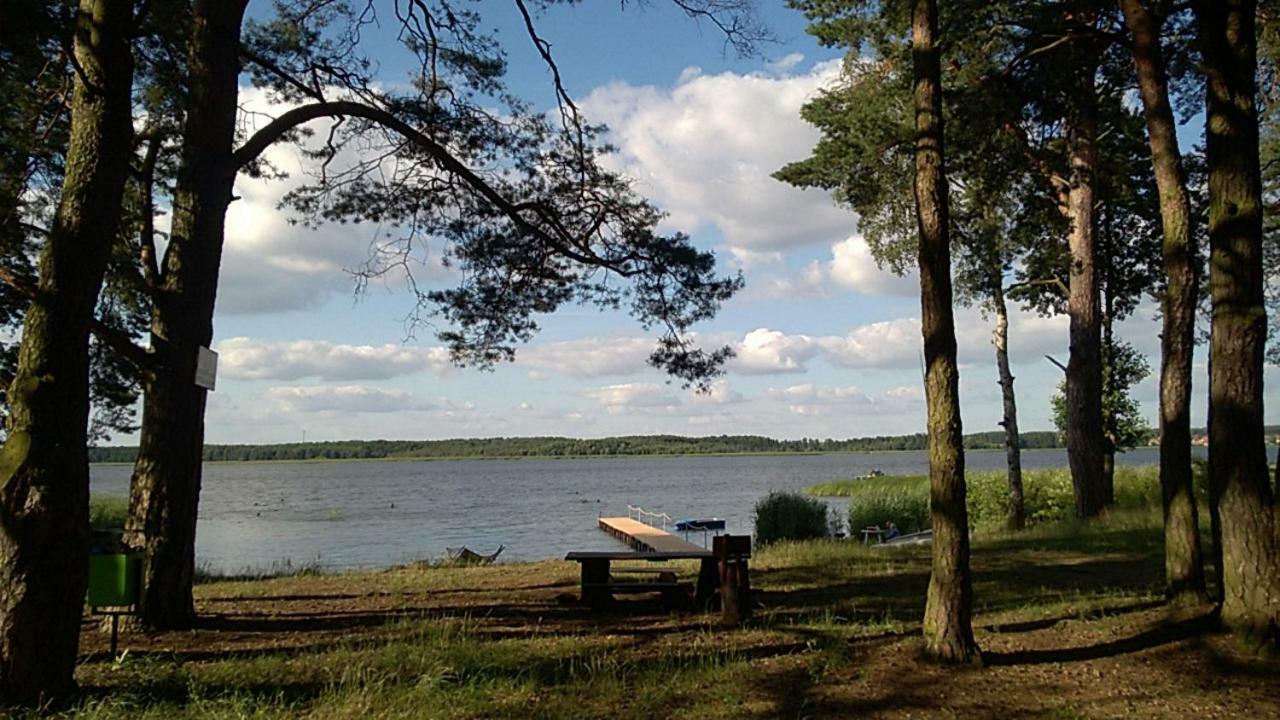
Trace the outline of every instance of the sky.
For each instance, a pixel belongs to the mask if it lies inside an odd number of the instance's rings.
[[[591,121],[606,123],[618,152],[606,162],[634,178],[636,188],[668,214],[661,229],[687,231],[698,246],[713,250],[724,271],[742,271],[747,287],[695,331],[708,346],[730,344],[738,353],[706,395],[695,394],[646,365],[657,338],[625,314],[572,305],[539,320],[543,330],[509,362],[489,372],[455,367],[430,332],[405,330],[413,299],[397,281],[373,285],[358,296],[347,269],[361,266],[380,228],[348,225],[306,229],[276,207],[284,193],[302,181],[308,166],[294,147],[275,146],[267,157],[291,176],[283,181],[239,178],[229,216],[213,343],[220,357],[217,385],[208,402],[206,441],[213,443],[263,443],[377,438],[396,439],[552,435],[591,437],[625,434],[758,434],[781,438],[836,438],[923,432],[924,419],[917,277],[899,277],[877,267],[857,231],[857,218],[820,191],[800,191],[771,179],[770,174],[788,162],[806,157],[818,134],[797,116],[801,105],[837,77],[840,53],[819,47],[805,32],[801,15],[764,2],[764,20],[777,38],[754,57],[738,57],[710,24],[691,21],[662,0],[621,4],[595,0],[538,17],[539,30],[551,43],[567,87]],[[1014,311],[1010,345],[1023,429],[1051,429],[1049,399],[1062,376],[1043,356],[1067,357],[1067,320]],[[973,307],[957,310],[964,431],[997,431],[1002,408],[990,338],[993,322]],[[524,37],[515,10],[497,2],[480,5],[509,52],[509,87],[541,108],[554,102],[549,76]],[[1149,302],[1117,329],[1157,364],[1159,324]],[[1280,377],[1272,367],[1267,378],[1268,422],[1280,421]],[[1134,390],[1150,422],[1156,418],[1155,376]],[[1204,423],[1205,364],[1199,357],[1193,422]],[[379,80],[392,84],[405,78],[391,53],[381,60]],[[241,94],[247,109],[272,113],[248,87]]]

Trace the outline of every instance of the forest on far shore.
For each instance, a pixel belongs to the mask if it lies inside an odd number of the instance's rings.
[[[926,450],[927,437],[923,434],[843,439],[815,439],[780,440],[761,436],[723,436],[694,437],[670,435],[626,436],[591,439],[578,439],[562,437],[524,437],[424,440],[357,440],[256,445],[204,445],[205,461],[241,461],[341,459],[485,458],[726,454],[749,453],[816,453]],[[134,462],[137,446],[90,447],[90,462]],[[1031,449],[1062,447],[1058,433],[1051,431],[1021,433],[1021,447]],[[998,431],[965,435],[965,446],[970,449],[994,449],[1003,447],[1004,432]],[[1272,427],[1269,434],[1280,430]]]

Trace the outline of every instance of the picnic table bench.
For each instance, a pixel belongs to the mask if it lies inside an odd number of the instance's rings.
[[[670,606],[687,605],[691,589],[694,608],[711,609],[717,599],[726,619],[737,623],[750,615],[750,587],[747,564],[751,551],[751,538],[747,536],[722,536],[715,538],[714,550],[694,548],[669,551],[578,551],[566,554],[566,560],[581,563],[581,601],[596,610],[611,604],[614,593],[660,592]],[[614,578],[610,564],[615,561],[659,562],[697,558],[700,562],[696,583],[680,582],[668,567],[655,571],[655,580],[631,580]],[[618,574],[647,572],[643,569],[628,568],[619,570]]]
[[[718,573],[715,558],[711,550],[696,550],[655,552],[617,551],[577,551],[568,553],[564,559],[581,563],[581,598],[583,603],[597,609],[607,606],[615,593],[621,594],[647,592],[661,592],[668,603],[675,604],[691,594],[695,605],[703,605],[714,595],[718,581]],[[695,558],[701,561],[697,583],[679,582],[670,568],[649,571],[637,568],[618,569],[618,574],[628,573],[655,574],[655,580],[632,580],[615,578],[611,570],[611,562],[620,561],[662,562]]]

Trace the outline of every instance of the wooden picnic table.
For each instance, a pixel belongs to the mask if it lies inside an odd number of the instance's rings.
[[[662,562],[674,560],[695,559],[700,561],[699,575],[692,595],[696,607],[703,607],[714,596],[719,582],[719,575],[716,558],[711,550],[696,549],[690,550],[668,551],[580,551],[570,552],[565,556],[566,560],[581,563],[581,598],[583,603],[594,608],[606,607],[612,600],[614,592],[661,592],[670,598],[683,591],[682,584],[660,575],[655,581],[613,580],[610,571],[612,561],[629,561]]]
[[[885,532],[885,530],[877,526],[869,526],[862,529],[863,541],[864,545],[870,543],[872,537],[881,538]]]

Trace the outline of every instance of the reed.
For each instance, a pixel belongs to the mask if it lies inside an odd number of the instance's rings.
[[[96,530],[103,529],[122,528],[128,513],[128,498],[109,496],[92,496],[89,504],[90,520],[90,527]]]
[[[825,483],[809,487],[808,492],[814,495],[850,498],[849,526],[852,533],[863,527],[894,522],[903,533],[929,529],[929,477],[920,476],[886,476]],[[1069,471],[1065,469],[1024,471],[1024,500],[1029,524],[1072,520],[1074,505],[1073,490]],[[969,523],[976,527],[999,527],[1005,522],[1008,492],[1006,474],[1002,471],[966,472]],[[1115,471],[1115,507],[1124,510],[1160,507],[1159,471],[1157,466],[1120,466]]]

